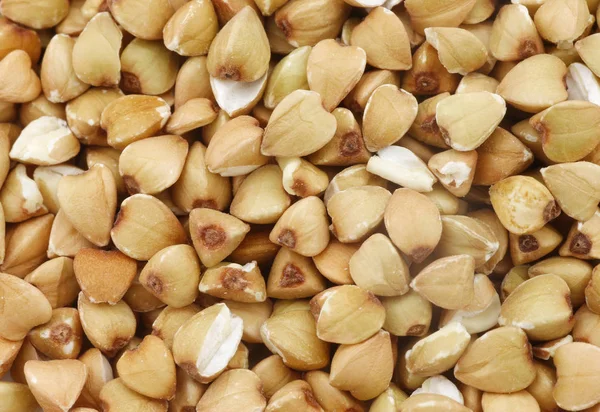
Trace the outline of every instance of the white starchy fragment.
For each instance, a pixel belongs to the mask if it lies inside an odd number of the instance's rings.
[[[35,181],[28,177],[27,174],[26,168],[24,166],[15,168],[15,173],[21,187],[21,195],[24,200],[22,207],[28,213],[34,213],[43,206],[43,197]]]
[[[464,182],[468,180],[470,174],[472,169],[464,162],[451,161],[446,163],[443,167],[439,169],[439,173],[443,175],[440,179],[444,184],[449,185],[453,185],[457,187],[461,186]]]
[[[162,105],[156,108],[157,112],[158,112],[162,119],[161,123],[164,127],[164,125],[169,118],[171,114],[170,108],[168,104],[162,99],[159,99],[166,105]]]
[[[301,166],[301,160],[298,156],[297,158],[286,158],[285,161],[279,163],[282,168],[282,180],[283,186],[286,192],[291,195],[297,195],[293,188],[294,184],[294,179],[293,175],[296,170]]]
[[[600,105],[600,84],[597,77],[594,74],[588,67],[580,63],[572,63],[568,68],[566,80],[568,96],[568,100],[584,100],[595,104]]]
[[[390,10],[395,6],[401,3],[404,0],[386,0],[384,4],[383,5],[385,8]]]
[[[501,302],[498,294],[496,293],[491,302],[484,310],[480,311],[470,312],[459,310],[455,311],[452,316],[447,320],[450,322],[460,322],[470,334],[474,334],[483,332],[489,330],[497,324],[501,309]]]
[[[426,164],[410,150],[399,146],[389,146],[379,151],[369,159],[367,166],[367,171],[404,187],[412,189],[419,192],[428,192],[432,190],[432,186],[437,180],[428,168]]]
[[[459,403],[464,405],[464,400],[463,396],[454,383],[442,375],[436,375],[425,380],[422,385],[410,395],[413,396],[420,393],[439,394],[450,398]]]
[[[518,327],[524,330],[531,330],[535,328],[535,326],[533,323],[525,321],[517,322],[519,321],[514,321],[509,323],[504,317],[500,316],[498,319],[498,324],[502,326],[504,326],[508,325]]]
[[[234,355],[241,340],[243,332],[243,320],[237,316],[232,314],[225,304],[224,307],[217,316],[208,331],[198,357],[196,365],[201,376],[209,377],[224,369]]]
[[[61,98],[60,94],[58,90],[51,90],[48,97],[48,101],[56,103],[60,102],[60,98]]]
[[[66,122],[59,118],[51,116],[43,116],[28,124],[23,130],[15,142],[10,152],[11,159],[26,163],[45,165],[55,164],[63,162],[75,156],[79,150],[79,142],[72,134]]]
[[[255,81],[251,82],[244,82],[229,80],[223,80],[210,76],[210,84],[216,100],[220,108],[232,116],[241,110],[247,107],[258,98],[264,89],[267,78],[267,72],[262,77]]]

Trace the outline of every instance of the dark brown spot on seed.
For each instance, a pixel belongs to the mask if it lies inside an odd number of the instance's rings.
[[[536,46],[535,42],[529,39],[527,39],[521,43],[518,50],[519,60],[525,59],[539,53],[539,51]]]
[[[194,208],[208,208],[216,210],[218,209],[216,201],[212,199],[197,199],[193,201],[192,206]]]
[[[539,243],[536,237],[532,235],[521,235],[518,239],[518,246],[520,251],[526,253],[534,252],[539,249]]]
[[[222,227],[215,225],[210,225],[199,228],[199,234],[200,238],[205,247],[209,249],[216,249],[222,246],[225,242],[227,238],[225,231]]]
[[[145,282],[147,287],[156,295],[161,295],[163,291],[164,287],[164,285],[162,281],[156,274],[152,273],[150,273],[147,277]]]
[[[547,204],[547,205],[544,210],[543,214],[543,218],[545,222],[548,222],[554,219],[560,215],[561,211],[561,210],[556,201],[552,200]]]
[[[289,39],[292,35],[292,26],[288,20],[286,19],[276,19],[276,24],[280,29],[283,33],[286,38]]]
[[[415,81],[416,91],[419,93],[434,93],[438,90],[439,86],[439,81],[437,77],[434,73],[430,72],[422,72],[415,74]]]
[[[121,220],[125,219],[125,209],[123,208],[121,208],[118,213],[116,217],[116,219],[114,223],[114,227],[117,227],[119,224]]]
[[[439,135],[440,133],[440,129],[436,121],[435,115],[431,115],[423,120],[420,127],[422,131],[426,132],[424,133]]]
[[[309,302],[309,306],[311,314],[312,314],[315,319],[315,321],[317,321],[321,310],[321,306],[318,300],[316,299],[311,299]]]
[[[316,400],[312,391],[308,389],[302,389],[307,404],[314,408],[319,409],[320,409],[320,406]]]
[[[425,331],[426,327],[425,325],[413,325],[406,332],[408,336],[418,336],[422,335]]]
[[[301,179],[294,179],[293,183],[291,187],[292,191],[297,195],[301,197],[305,197],[307,194],[308,189],[306,183]]]
[[[282,276],[279,285],[284,288],[291,288],[299,286],[305,282],[305,277],[302,272],[300,268],[295,265],[291,263],[287,263],[282,272]]]
[[[113,356],[121,349],[126,346],[129,341],[130,340],[122,337],[116,337],[111,346],[106,352],[106,353],[109,357]]]
[[[244,290],[250,283],[245,277],[245,272],[239,269],[233,268],[226,268],[221,275],[221,282],[224,288],[230,290]]]
[[[363,108],[359,103],[359,102],[353,99],[352,101],[347,104],[347,108],[351,110],[353,112],[357,114],[361,113],[363,112]]]
[[[432,250],[431,248],[422,246],[414,249],[413,249],[409,255],[410,258],[413,262],[420,263],[424,260],[431,254]]]
[[[382,305],[381,301],[372,293],[373,292],[367,291],[368,300],[373,303],[377,305],[382,306]]]
[[[189,376],[198,381],[199,381],[201,377],[200,376],[197,370],[196,365],[190,362],[185,362],[177,365],[182,368]]]
[[[237,67],[224,66],[219,68],[218,73],[218,77],[222,79],[226,79],[230,80],[239,81],[241,77],[241,73]]]
[[[59,324],[52,328],[50,332],[50,339],[54,342],[60,345],[67,344],[71,339],[73,335],[72,328],[66,324]]]
[[[278,243],[282,245],[292,249],[295,248],[296,244],[296,238],[294,232],[288,229],[283,229],[280,233],[277,239]]]
[[[184,406],[181,410],[181,412],[196,412],[196,407],[194,406]]]
[[[591,251],[592,243],[588,236],[580,232],[578,232],[572,239],[569,247],[570,251],[576,254],[586,255]]]
[[[339,152],[342,157],[351,157],[355,156],[360,153],[361,147],[361,137],[359,133],[353,131],[347,133],[340,139],[339,146]]]
[[[135,178],[129,175],[124,175],[122,178],[128,192],[131,195],[139,193],[140,191],[139,183],[137,182]]]
[[[535,122],[532,126],[541,138],[542,144],[544,144],[548,143],[548,139],[549,135],[548,130],[544,125],[544,124],[538,121],[539,122]]]
[[[141,93],[142,89],[141,84],[139,78],[135,74],[128,72],[122,72],[120,84],[120,88],[125,91],[129,93]]]

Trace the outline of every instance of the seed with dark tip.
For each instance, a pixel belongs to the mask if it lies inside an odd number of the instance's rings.
[[[65,324],[59,324],[52,328],[50,334],[50,339],[54,342],[58,344],[64,344],[68,343],[71,339],[73,334],[72,328]]]
[[[419,263],[420,263],[431,254],[432,250],[431,248],[427,247],[417,247],[410,252],[410,257],[414,262]]]
[[[592,244],[588,236],[580,232],[578,232],[572,239],[569,247],[570,251],[576,254],[580,254],[585,255],[589,253],[591,249]]]
[[[426,325],[412,325],[407,331],[407,335],[410,336],[418,336],[424,333],[426,327],[424,326]]]
[[[532,235],[520,235],[518,241],[519,250],[520,250],[525,253],[529,253],[535,251],[540,248],[539,247],[539,243],[536,237]]]
[[[289,288],[299,286],[305,282],[305,278],[301,270],[295,264],[288,263],[284,268],[282,273],[282,277],[279,283],[280,286],[284,288]]]
[[[434,73],[428,72],[423,72],[415,74],[415,82],[417,91],[423,93],[433,93],[437,91],[439,87],[439,81]]]
[[[561,211],[561,210],[556,201],[552,200],[551,200],[544,209],[543,216],[545,222],[548,222],[554,219],[560,215]]]
[[[278,243],[282,245],[292,249],[295,248],[296,244],[296,238],[294,232],[288,229],[283,229],[285,230],[282,230],[277,239]]]
[[[320,406],[316,400],[311,390],[305,389],[301,389],[304,394],[305,399],[308,405],[318,409],[320,408]]]
[[[134,177],[128,175],[124,175],[122,178],[123,182],[124,183],[126,187],[128,192],[133,195],[134,194],[140,193],[140,189],[139,184]]]
[[[210,225],[199,228],[199,234],[204,246],[210,249],[215,249],[221,247],[224,243],[227,238],[226,234],[222,227],[215,225]]]
[[[120,85],[122,90],[131,93],[138,93],[138,94],[142,92],[141,85],[139,79],[135,74],[127,72],[121,72],[121,80]]]
[[[146,282],[146,286],[151,289],[152,292],[157,295],[160,295],[163,291],[164,286],[162,280],[157,276],[153,273],[152,273],[148,275]]]
[[[440,130],[438,125],[436,121],[435,115],[431,116],[430,116],[422,121],[421,124],[420,128],[425,132],[429,134],[440,134]]]
[[[534,55],[538,53],[538,51],[535,42],[529,39],[527,39],[520,44],[518,52],[520,60],[525,59]]]
[[[358,132],[351,131],[353,132],[346,133],[341,139],[339,145],[339,152],[342,157],[352,157],[356,155],[360,152],[361,146],[361,137]]]
[[[245,277],[245,272],[239,269],[233,268],[226,268],[221,275],[221,283],[225,289],[232,290],[244,290],[250,283]]]
[[[192,206],[194,208],[207,208],[216,210],[218,209],[216,201],[212,199],[197,199],[193,201]]]

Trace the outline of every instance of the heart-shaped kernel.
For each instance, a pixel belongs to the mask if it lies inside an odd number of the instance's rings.
[[[350,40],[350,44],[365,50],[368,63],[372,66],[382,69],[397,70],[408,70],[412,65],[412,61],[410,48],[410,44],[407,32],[401,20],[390,10],[384,7],[376,7],[370,12],[366,18],[353,29]]]
[[[127,387],[143,395],[156,399],[170,399],[175,395],[176,383],[176,368],[171,352],[160,338],[152,335],[147,335],[142,341],[137,348],[127,351],[121,356],[116,365],[119,376]]]
[[[82,174],[65,176],[59,181],[57,195],[61,208],[73,226],[87,239],[98,246],[106,246],[110,240],[110,231],[113,224],[117,204],[117,192],[114,177],[108,168],[98,163]]]
[[[79,396],[87,379],[88,374],[86,366],[80,360],[62,360],[42,361],[34,360],[28,361],[25,365],[25,375],[28,385],[40,406],[45,410],[50,411],[65,411],[71,408]]]
[[[32,101],[40,94],[41,88],[41,84],[39,78],[32,68],[32,63],[28,54],[22,50],[14,50],[3,58],[0,62],[0,100],[13,103],[22,103]]]
[[[417,115],[418,109],[418,104],[416,98],[410,93],[391,84],[387,84],[378,87],[371,95],[365,107],[362,128],[364,141],[368,150],[372,152],[380,150],[395,143],[403,137],[410,127]]]
[[[336,130],[336,118],[324,108],[320,94],[314,91],[296,90],[284,98],[274,109],[264,133],[261,149],[262,154],[268,156],[304,156],[317,151],[332,139]]]
[[[270,49],[267,37],[261,21],[253,8],[248,6],[237,13],[217,34],[211,44],[208,52],[207,67],[210,75],[222,80],[230,80],[246,82],[252,82],[261,78],[267,70],[270,58]],[[252,49],[252,53],[247,52]]]
[[[562,101],[566,100],[568,96],[564,79],[567,73],[567,68],[564,62],[555,56],[547,54],[542,54],[533,56],[521,61],[508,72],[499,84],[496,92],[510,104],[518,109],[532,113],[536,113]]]
[[[332,112],[339,104],[354,87],[358,82],[363,74],[366,64],[366,52],[359,47],[343,45],[332,39],[328,39],[320,42],[313,47],[308,58],[306,70],[308,82],[310,89],[317,92],[321,95],[325,109]]]
[[[122,204],[114,226],[111,231],[111,237],[117,248],[128,256],[138,260],[148,260],[156,253],[168,246],[179,244],[186,242],[186,235],[181,224],[173,213],[166,205],[156,198],[148,195],[136,194],[126,199]]]

